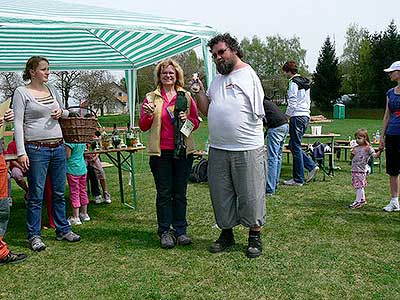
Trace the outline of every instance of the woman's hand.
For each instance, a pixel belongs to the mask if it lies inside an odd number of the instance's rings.
[[[5,112],[4,119],[6,122],[10,122],[14,120],[14,113],[12,109],[9,109]]]
[[[51,116],[54,120],[58,120],[61,117],[62,113],[62,109],[55,109],[51,111]]]
[[[28,170],[29,169],[29,165],[30,165],[28,156],[25,154],[23,155],[22,155],[18,157],[18,161],[25,170]]]
[[[152,116],[154,113],[155,107],[154,103],[150,102],[152,103],[147,103],[143,104],[143,108],[145,113],[147,114],[145,115]]]
[[[184,122],[187,120],[187,116],[186,112],[182,111],[179,113],[179,117],[183,123]]]
[[[380,138],[380,142],[379,149],[382,150],[385,148],[385,135],[382,135]]]

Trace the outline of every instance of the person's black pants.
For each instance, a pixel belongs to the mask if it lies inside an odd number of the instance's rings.
[[[170,230],[171,225],[175,231],[175,235],[179,236],[186,233],[187,223],[186,217],[187,203],[186,193],[187,191],[187,184],[193,161],[193,155],[188,155],[187,159],[173,159],[173,151],[165,150],[161,152],[161,156],[151,156],[149,161],[151,170],[153,175],[157,191],[156,202],[158,226],[158,234],[160,235],[164,232]]]

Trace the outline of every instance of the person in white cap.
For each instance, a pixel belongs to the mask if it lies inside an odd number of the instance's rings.
[[[391,81],[397,81],[397,86],[388,90],[386,94],[387,100],[386,108],[383,120],[382,136],[380,142],[380,148],[386,148],[386,171],[390,178],[390,186],[391,198],[390,203],[382,209],[387,212],[400,211],[399,200],[398,201],[399,193],[400,156],[400,61],[396,61],[388,68],[383,70],[389,75]]]

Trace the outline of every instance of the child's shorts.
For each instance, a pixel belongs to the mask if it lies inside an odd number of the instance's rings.
[[[352,172],[352,186],[356,189],[363,188],[367,186],[367,179],[366,181],[367,173],[365,172]]]
[[[106,178],[104,170],[101,164],[101,162],[99,158],[98,158],[94,161],[92,161],[87,164],[91,165],[94,169],[94,170],[96,177],[98,180],[102,180]]]

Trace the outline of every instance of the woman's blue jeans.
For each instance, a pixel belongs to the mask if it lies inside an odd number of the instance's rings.
[[[282,163],[282,153],[286,137],[288,133],[289,129],[289,124],[284,124],[275,128],[268,128],[266,140],[267,150],[267,179],[266,192],[271,194],[275,192],[280,176]]]
[[[56,228],[56,234],[64,234],[69,232],[71,228],[66,218],[66,202],[64,197],[66,181],[66,150],[63,144],[57,147],[53,148],[38,146],[26,143],[25,147],[29,160],[30,165],[27,174],[29,190],[27,205],[27,234],[29,239],[35,236],[41,236],[41,225],[42,205],[44,192],[44,188],[47,174],[50,176],[52,185],[52,214]]]
[[[293,157],[293,178],[295,182],[300,183],[304,183],[304,168],[309,171],[313,170],[316,166],[315,162],[302,150],[302,138],[308,126],[309,122],[309,117],[303,116],[294,116],[290,118],[289,127],[290,140],[289,141],[289,147],[292,153]]]
[[[187,209],[187,200],[186,196],[188,180],[192,166],[193,160],[193,155],[188,155],[187,159],[173,159],[173,151],[163,150],[162,149],[160,157],[156,156],[151,156],[149,161],[156,187],[157,192],[156,201],[158,228],[158,233],[161,237],[162,233],[170,230],[171,224],[175,231],[175,235],[179,236],[186,233],[187,223],[186,215]]]

